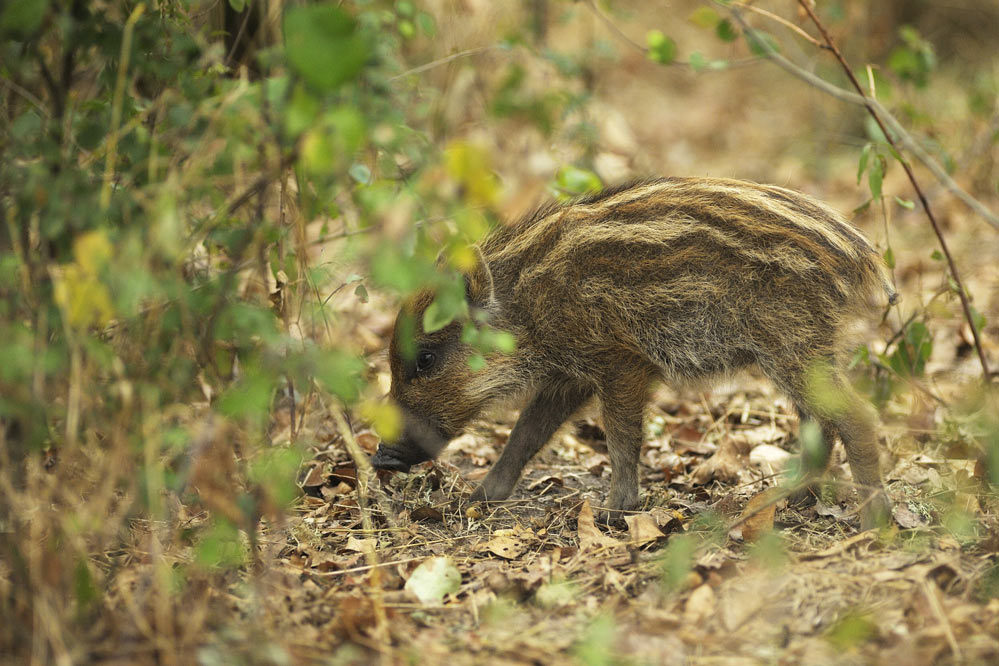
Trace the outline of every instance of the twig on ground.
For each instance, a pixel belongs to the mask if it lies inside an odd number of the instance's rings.
[[[333,407],[329,410],[334,418],[336,425],[347,448],[355,463],[357,500],[361,517],[363,533],[366,539],[373,538],[374,531],[368,499],[369,485],[375,474],[367,457],[355,439],[352,429],[339,409]],[[367,562],[371,570],[369,584],[372,607],[375,617],[375,629],[377,642],[381,647],[380,654],[385,663],[392,663],[392,653],[387,614],[384,605],[378,556],[375,549],[369,544],[363,551]]]

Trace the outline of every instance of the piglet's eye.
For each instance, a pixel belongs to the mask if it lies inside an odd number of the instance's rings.
[[[421,373],[428,371],[434,366],[437,357],[433,352],[427,351],[422,351],[417,355],[416,362],[416,372]]]

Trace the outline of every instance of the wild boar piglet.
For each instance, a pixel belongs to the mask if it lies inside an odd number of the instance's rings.
[[[525,405],[501,455],[470,499],[507,499],[527,463],[567,419],[594,397],[600,403],[612,470],[608,506],[612,520],[638,505],[637,475],[644,408],[656,381],[682,385],[755,366],[791,398],[803,418],[817,421],[824,439],[819,464],[824,468],[836,438],[843,442],[855,482],[863,489],[862,524],[865,528],[883,520],[890,508],[880,479],[875,413],[843,375],[844,335],[851,321],[870,310],[877,294],[893,303],[896,295],[881,257],[857,230],[829,207],[801,193],[774,186],[725,179],[667,178],[626,185],[567,203],[550,205],[508,226],[498,227],[480,243],[480,264],[464,277],[469,307],[487,314],[489,325],[511,332],[517,341],[514,353],[490,355],[485,368],[474,372],[467,361],[476,351],[461,340],[462,320],[427,333],[420,322],[434,295],[429,290],[416,294],[402,307],[389,351],[392,381],[390,395],[405,417],[399,441],[382,444],[371,461],[376,468],[401,470],[434,457],[483,409],[509,396],[526,396]]]

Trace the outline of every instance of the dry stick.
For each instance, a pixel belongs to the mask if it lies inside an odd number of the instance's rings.
[[[763,44],[761,46],[769,59],[790,73],[815,87],[840,100],[863,106],[872,105],[901,141],[904,147],[934,175],[944,188],[964,203],[990,225],[999,229],[999,217],[984,205],[961,188],[938,162],[923,149],[902,126],[896,118],[875,99],[870,97],[865,98],[842,89],[801,68]],[[643,53],[647,52],[647,48],[635,42],[626,35],[609,19],[598,10],[591,1],[586,5],[622,40]],[[737,9],[748,9],[769,17],[770,13],[744,4],[737,7],[726,7],[734,19],[748,33],[753,31],[745,22]],[[751,58],[740,62],[730,62],[729,67],[757,62],[757,58]],[[813,43],[817,41],[809,36],[807,40]],[[829,49],[825,44],[819,44],[822,49]],[[781,24],[786,24],[785,20],[780,20]]]
[[[932,612],[936,617],[944,633],[955,659],[959,663],[964,661],[963,655],[952,628],[938,596],[936,592],[936,586],[927,579],[924,578],[922,582],[922,588]]]
[[[864,98],[866,107],[870,115],[874,118],[886,139],[895,151],[904,170],[922,204],[950,268],[951,274],[957,287],[965,318],[970,326],[986,384],[990,381],[991,377],[986,357],[983,350],[979,334],[971,313],[966,291],[962,282],[955,262],[948,248],[943,234],[926,197],[914,174],[908,161],[903,157],[895,140],[890,133],[873,105],[867,103],[868,98],[852,70],[823,25],[806,0],[799,0],[799,4],[806,12],[839,62],[859,95]]]
[[[361,516],[362,527],[365,538],[370,538],[375,533],[368,504],[368,487],[375,474],[366,455],[357,442],[350,427],[339,408],[330,409],[342,438],[355,463],[356,477],[357,502]],[[364,550],[366,561],[371,568],[370,581],[371,598],[376,624],[376,636],[378,644],[385,647],[380,655],[385,664],[391,663],[392,653],[388,622],[382,595],[381,576],[377,553],[369,543]]]

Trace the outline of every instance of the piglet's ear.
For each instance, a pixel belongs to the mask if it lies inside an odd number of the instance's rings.
[[[471,308],[492,312],[497,308],[492,273],[479,247],[475,246],[478,262],[475,268],[464,275],[466,300]]]

